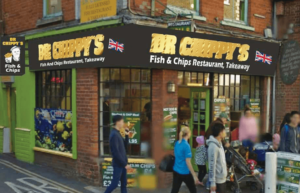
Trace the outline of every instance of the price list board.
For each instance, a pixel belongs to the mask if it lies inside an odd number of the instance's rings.
[[[146,186],[144,184],[152,186],[147,189],[156,188],[156,181],[155,176],[156,172],[156,168],[155,164],[149,163],[130,163],[131,168],[127,170],[127,187],[134,188],[142,188]],[[107,187],[111,184],[113,177],[113,167],[111,162],[105,161],[107,162],[102,163],[102,171],[103,187]],[[121,185],[119,181],[119,186]]]

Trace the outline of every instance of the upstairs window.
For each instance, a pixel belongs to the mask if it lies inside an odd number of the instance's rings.
[[[224,0],[224,18],[225,20],[243,24],[247,24],[248,8],[248,0]]]
[[[44,17],[49,17],[58,16],[62,15],[62,7],[61,0],[43,0],[43,7]]]
[[[168,5],[171,5],[177,7],[186,9],[194,11],[196,11],[196,9],[195,2],[197,1],[191,0],[179,0],[181,1],[175,0],[169,0],[167,1]]]

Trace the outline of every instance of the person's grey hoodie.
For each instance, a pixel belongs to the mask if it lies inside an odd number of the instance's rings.
[[[212,187],[216,186],[216,183],[219,184],[225,183],[226,182],[227,172],[227,167],[226,162],[224,149],[221,142],[220,142],[211,135],[209,139],[207,140],[208,148],[208,153],[209,173],[209,180],[211,184],[211,188]]]

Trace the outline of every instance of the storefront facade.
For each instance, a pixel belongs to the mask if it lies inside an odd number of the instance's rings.
[[[18,80],[19,84],[25,79],[35,88],[28,91],[22,90],[23,95],[30,101],[20,112],[31,109],[31,113],[25,115],[34,130],[30,132],[30,143],[28,152],[31,158],[23,160],[49,166],[65,175],[78,178],[89,183],[107,186],[110,180],[109,165],[111,159],[109,147],[109,135],[111,127],[111,117],[116,114],[124,115],[126,124],[132,131],[128,153],[129,160],[138,173],[147,171],[149,175],[147,180],[153,180],[154,186],[165,187],[170,183],[172,175],[158,171],[158,164],[165,155],[173,152],[172,147],[182,124],[187,124],[191,129],[194,137],[190,140],[191,148],[195,148],[195,137],[204,134],[210,122],[216,118],[221,111],[226,111],[233,121],[228,127],[228,132],[238,127],[238,121],[244,106],[254,99],[259,99],[261,120],[267,116],[267,91],[271,84],[267,83],[275,73],[279,44],[195,33],[174,31],[165,29],[131,25],[125,26],[114,26],[108,29],[93,29],[89,31],[74,31],[68,34],[34,37],[27,37],[29,66],[26,70],[26,74]],[[271,57],[272,62],[256,61],[257,51]],[[133,179],[129,184],[142,186],[141,179],[137,180]],[[17,159],[23,153],[16,150]],[[266,124],[261,121],[261,131]]]

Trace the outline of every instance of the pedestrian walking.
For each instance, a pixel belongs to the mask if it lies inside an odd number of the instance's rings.
[[[190,129],[187,127],[183,127],[180,132],[179,137],[179,141],[177,141],[174,148],[175,160],[174,166],[173,169],[173,182],[172,189],[171,193],[178,193],[183,182],[185,183],[191,193],[195,193],[197,192],[196,188],[196,184],[200,184],[200,183],[191,163],[192,154],[190,144],[189,146],[188,140],[190,139],[191,135]]]
[[[291,114],[290,122],[289,124],[285,124],[281,130],[281,136],[280,147],[280,151],[282,151],[294,153],[300,153],[300,128],[298,125],[300,120],[300,116],[298,111],[292,111]]]
[[[129,138],[128,137],[128,130],[125,131],[125,141],[123,138],[120,133],[120,129],[124,128],[124,122],[123,117],[119,115],[115,115],[113,118],[113,124],[114,126],[110,134],[110,135],[109,139],[111,152],[113,160],[112,162],[113,170],[113,178],[111,183],[109,187],[106,189],[105,193],[110,193],[114,191],[118,186],[119,182],[121,182],[121,193],[127,193],[127,171],[130,167],[128,164],[128,158],[127,160],[126,150]]]
[[[208,152],[209,172],[209,176],[210,188],[211,192],[225,193],[226,191],[226,186],[227,168],[224,149],[222,145],[222,140],[225,138],[226,134],[224,125],[220,123],[217,123],[212,126],[212,134],[208,140],[207,139],[208,148]]]
[[[200,182],[200,183],[203,187],[203,179],[207,173],[206,163],[207,161],[207,147],[205,143],[205,139],[204,136],[198,136],[196,139],[198,145],[196,149],[195,156],[195,162],[198,167],[198,178]]]
[[[247,104],[244,109],[244,116],[241,117],[239,124],[239,141],[241,141],[243,145],[243,146],[248,148],[250,152],[252,152],[255,141],[256,143],[258,132],[258,127],[256,118],[253,115],[251,110]]]

